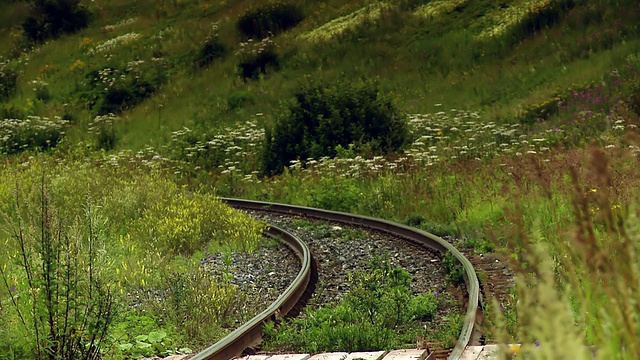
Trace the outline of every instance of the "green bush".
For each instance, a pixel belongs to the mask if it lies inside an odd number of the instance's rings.
[[[0,154],[15,154],[30,149],[48,149],[56,146],[64,135],[67,122],[58,117],[51,119],[43,117],[33,116],[29,116],[25,119],[0,119]]]
[[[406,116],[397,109],[390,97],[381,94],[376,85],[368,80],[355,83],[349,83],[342,81],[332,84],[323,84],[308,80],[294,92],[295,101],[290,105],[284,116],[278,119],[273,127],[267,129],[263,165],[264,172],[270,175],[282,172],[284,167],[289,165],[291,160],[300,159],[305,160],[309,158],[318,159],[325,156],[335,157],[337,145],[347,149],[352,143],[358,153],[368,156],[375,154],[385,154],[400,150],[407,142],[409,134]]]
[[[436,296],[431,293],[424,295],[420,295],[411,299],[409,303],[409,310],[413,319],[428,321],[432,320],[434,316],[438,306]]]
[[[256,79],[262,74],[266,74],[269,69],[279,70],[279,56],[276,51],[275,44],[268,36],[259,42],[255,42],[251,39],[240,44],[240,49],[235,53],[240,59],[238,66],[239,73],[243,80],[250,79]]]
[[[200,67],[205,67],[212,63],[215,60],[222,57],[226,54],[227,50],[226,46],[219,40],[218,35],[218,25],[214,24],[212,28],[211,34],[207,37],[205,42],[199,52],[197,57],[196,64]]]
[[[65,33],[73,33],[88,26],[92,14],[81,4],[79,0],[34,0],[31,10],[31,15],[27,18],[23,24],[23,29],[27,37],[32,41],[43,41],[50,38],[55,38]]]
[[[127,64],[125,70],[115,67],[108,67],[98,70],[92,71],[86,75],[86,79],[84,87],[80,92],[80,96],[93,111],[97,115],[117,114],[121,112],[137,105],[156,92],[159,87],[166,79],[166,75],[157,69],[149,69],[145,61],[134,61]]]
[[[412,321],[432,316],[437,306],[435,296],[431,295],[420,296],[411,301],[411,275],[401,268],[392,268],[388,262],[377,259],[365,265],[366,270],[358,270],[350,280],[350,290],[335,308],[324,308],[308,311],[298,319],[283,323],[277,328],[273,326],[266,326],[263,348],[267,350],[274,348],[310,352],[337,351],[365,351],[389,349],[414,341],[417,333],[422,327],[422,323]]]
[[[199,67],[205,67],[215,60],[224,56],[226,52],[226,47],[217,39],[206,41],[198,54],[198,58],[196,62]]]
[[[256,100],[256,95],[250,91],[246,90],[241,90],[233,92],[228,96],[227,100],[227,104],[229,108],[233,110],[242,107],[246,104],[254,104]]]
[[[10,60],[3,60],[0,56],[0,100],[6,99],[14,94],[16,89],[17,83],[17,73],[10,66]]]
[[[517,43],[548,27],[552,27],[557,23],[576,5],[574,0],[563,0],[561,1],[553,1],[548,6],[544,6],[528,12],[508,31],[503,35],[507,43],[512,45]]]
[[[145,213],[136,226],[138,237],[146,239],[164,254],[169,255],[191,255],[197,251],[204,249],[207,244],[211,243],[214,247],[240,248],[244,250],[253,250],[261,240],[262,225],[258,222],[223,204],[220,199],[213,195],[207,194],[176,192],[153,204],[146,209]]]
[[[465,282],[465,274],[464,269],[458,261],[451,253],[447,253],[444,257],[442,261],[445,273],[447,274],[447,280],[451,283],[456,286],[463,286]]]
[[[236,24],[239,32],[248,38],[261,38],[272,34],[274,35],[295,26],[304,19],[303,11],[297,5],[288,3],[281,3],[277,2],[272,4],[262,6],[248,11],[238,19]]]
[[[5,338],[0,340],[16,340],[15,344],[0,344],[2,352],[14,352],[32,348],[33,353],[21,358],[44,359],[102,359],[101,351],[105,344],[113,317],[115,304],[108,278],[100,270],[107,261],[99,252],[104,246],[103,230],[98,219],[88,205],[85,218],[67,224],[63,212],[51,205],[51,198],[43,175],[41,185],[24,195],[16,195],[13,207],[2,217],[8,220],[7,233],[0,234],[6,259],[0,262],[0,285],[7,296],[1,296],[0,317],[0,336],[9,326],[27,330],[27,339]]]

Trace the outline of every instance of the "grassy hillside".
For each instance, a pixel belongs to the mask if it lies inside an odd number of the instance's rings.
[[[640,81],[640,8],[635,1],[538,0],[488,1],[445,0],[343,1],[339,0],[258,2],[246,0],[102,1],[83,2],[66,1],[91,14],[85,27],[35,40],[25,23],[46,24],[34,37],[53,31],[55,20],[25,1],[0,1],[0,136],[4,174],[17,174],[26,169],[53,174],[54,183],[60,169],[90,168],[107,184],[112,170],[127,188],[151,175],[180,188],[192,200],[173,205],[188,208],[208,193],[278,201],[362,213],[405,222],[440,235],[456,236],[478,252],[504,251],[506,260],[521,273],[511,298],[485,303],[490,339],[523,342],[534,357],[575,356],[585,344],[598,346],[602,358],[635,358],[640,355],[637,258],[638,212]],[[139,225],[161,220],[145,194],[89,195],[89,202],[122,203],[131,211],[110,221],[110,240],[140,231]],[[393,128],[385,120],[392,119],[401,136],[392,148],[379,138],[370,139],[368,131]],[[13,215],[9,185],[3,185],[3,211]],[[62,195],[56,206],[78,206],[87,201]],[[276,154],[285,154],[281,162],[270,162]],[[0,296],[10,296],[10,285]]]

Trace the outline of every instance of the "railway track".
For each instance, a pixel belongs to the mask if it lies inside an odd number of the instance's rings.
[[[479,313],[479,285],[474,268],[465,256],[452,245],[439,237],[420,230],[396,223],[376,218],[305,207],[263,202],[227,198],[223,201],[236,208],[251,211],[268,211],[291,215],[302,216],[367,228],[387,233],[428,249],[444,254],[451,253],[465,271],[466,297],[468,301],[462,330],[455,347],[451,351],[447,359],[458,359],[471,339]],[[313,291],[317,277],[314,260],[307,245],[289,232],[272,225],[265,235],[279,238],[296,253],[301,262],[301,268],[297,276],[287,289],[269,307],[213,345],[195,355],[192,359],[203,360],[227,360],[241,354],[243,350],[256,344],[261,340],[263,325],[268,321],[273,321],[299,309],[301,305],[307,300]]]

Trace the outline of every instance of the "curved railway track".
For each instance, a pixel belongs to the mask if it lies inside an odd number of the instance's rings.
[[[223,200],[233,207],[246,210],[265,210],[286,214],[304,216],[369,228],[388,233],[413,243],[444,254],[451,253],[464,269],[468,303],[461,333],[455,346],[447,359],[458,359],[471,339],[478,313],[480,287],[475,271],[468,259],[450,243],[432,234],[407,226],[389,221],[370,217],[305,207],[246,200],[225,198]],[[243,350],[259,342],[262,336],[263,325],[267,322],[280,318],[297,309],[313,292],[316,277],[314,261],[307,245],[287,231],[272,225],[265,235],[279,238],[297,254],[301,261],[301,268],[296,278],[279,298],[266,309],[219,341],[196,355],[191,359],[202,360],[227,360],[241,354]]]

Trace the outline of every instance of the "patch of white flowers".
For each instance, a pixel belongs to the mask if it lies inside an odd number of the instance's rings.
[[[96,47],[89,51],[90,54],[94,54],[98,53],[107,52],[112,50],[119,46],[128,44],[140,38],[141,36],[140,34],[133,32],[129,32],[131,33],[124,34],[106,41],[103,43],[96,46]]]

